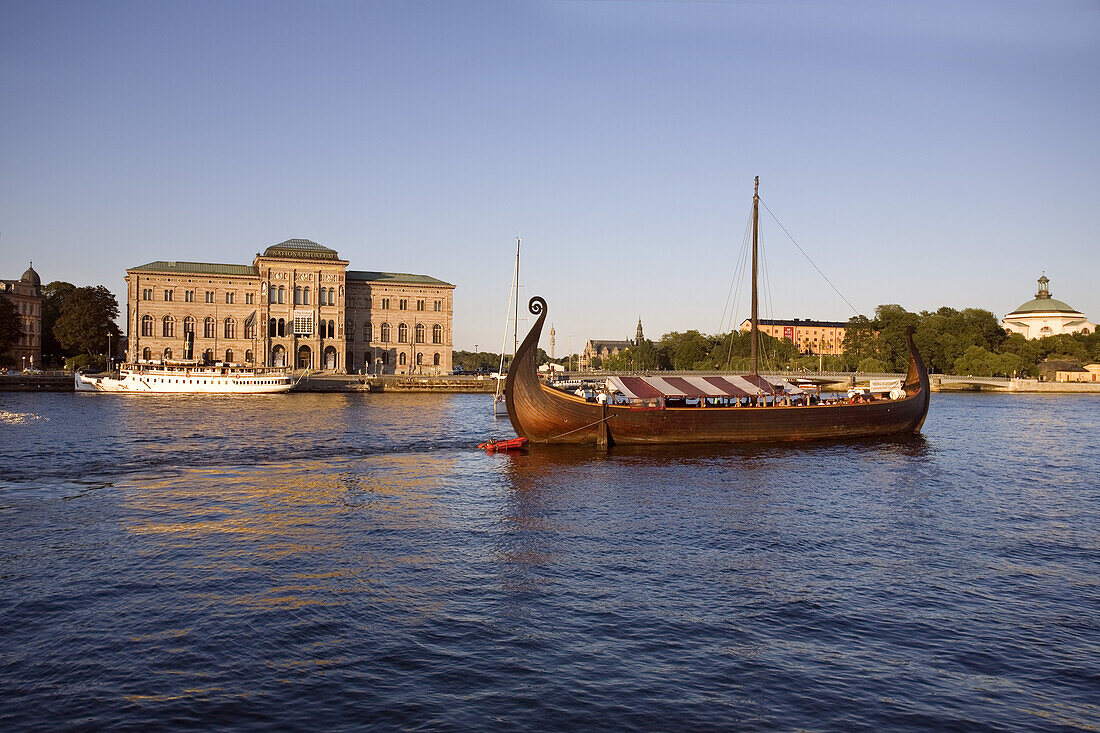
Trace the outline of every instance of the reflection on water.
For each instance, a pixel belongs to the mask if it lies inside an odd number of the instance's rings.
[[[236,398],[29,395],[10,398],[3,410],[42,418],[0,425],[0,607],[11,634],[0,634],[0,725],[6,727],[271,727],[494,728],[972,728],[1041,728],[1096,725],[1097,636],[1100,436],[1092,402],[1045,401],[1013,396],[935,396],[923,438],[783,446],[586,449],[535,447],[525,453],[486,455],[473,446],[500,430],[485,396],[306,395]]]

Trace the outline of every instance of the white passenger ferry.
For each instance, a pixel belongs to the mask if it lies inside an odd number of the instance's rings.
[[[96,392],[149,393],[257,394],[287,392],[296,384],[292,377],[283,367],[256,367],[233,363],[204,364],[198,360],[165,361],[128,363],[121,366],[118,377],[75,374],[75,391]]]

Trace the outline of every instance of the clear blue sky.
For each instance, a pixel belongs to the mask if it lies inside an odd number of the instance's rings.
[[[249,263],[258,250],[291,237],[306,237],[336,249],[357,268],[425,273],[455,283],[455,347],[500,348],[515,235],[525,239],[523,294],[547,298],[560,354],[590,338],[627,338],[641,315],[651,338],[672,330],[718,331],[751,203],[752,177],[761,175],[761,198],[860,313],[891,302],[913,310],[975,306],[1003,315],[1031,297],[1044,268],[1054,295],[1100,320],[1100,2],[862,2],[583,2],[31,2],[3,0],[0,17],[0,274],[17,278],[32,258],[43,279],[107,285],[122,297],[124,268],[159,259]],[[764,214],[762,240],[768,248],[770,316],[846,319],[853,313]],[[744,296],[736,320],[748,315]]]

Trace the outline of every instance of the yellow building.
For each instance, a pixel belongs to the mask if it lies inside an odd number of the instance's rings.
[[[796,345],[802,354],[811,354],[838,355],[844,353],[844,340],[848,323],[841,322],[792,319],[788,320],[768,319],[761,319],[758,326],[760,331],[775,338],[788,340]],[[745,332],[751,331],[751,320],[747,319],[741,323],[740,331]]]
[[[127,269],[128,358],[132,361],[183,358],[187,334],[194,333],[195,358],[269,366],[369,374],[445,374],[452,370],[453,285],[426,275],[349,270],[336,251],[306,239],[293,239],[269,247],[249,265],[159,261]]]
[[[20,317],[22,330],[22,334],[10,351],[16,367],[20,369],[42,365],[41,321],[42,311],[41,280],[32,263],[19,280],[0,280],[0,294],[12,303]]]

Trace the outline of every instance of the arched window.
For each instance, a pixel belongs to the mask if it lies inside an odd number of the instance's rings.
[[[433,326],[432,333],[432,344],[442,344],[442,336],[443,330],[441,325],[437,324]]]
[[[417,323],[415,329],[415,337],[416,343],[424,343],[426,330],[424,324]]]
[[[417,353],[416,356],[416,363],[418,366],[423,365],[423,354],[421,353]]]
[[[302,290],[300,286],[296,286],[294,289],[294,305],[302,305]]]
[[[308,286],[303,289],[303,305],[310,305],[310,289]]]
[[[372,323],[368,322],[364,324],[364,340],[369,344],[372,340]]]
[[[440,366],[441,364],[441,358],[439,353],[435,353],[433,357],[433,365],[436,366]]]
[[[268,292],[268,303],[277,303],[277,292],[275,287],[269,287]]]
[[[328,303],[331,307],[336,305],[335,298],[335,288],[328,288]]]
[[[279,318],[277,326],[277,336],[281,337],[285,336],[285,319]]]
[[[227,349],[225,353],[225,362],[229,363],[233,362],[233,352],[231,349]]]
[[[245,339],[254,339],[256,334],[255,333],[256,330],[255,325],[255,319],[250,320],[246,320],[244,327],[244,333],[243,335]]]
[[[168,360],[172,359],[172,351],[170,348],[166,348],[163,353],[163,358],[164,360]]]
[[[332,320],[328,320],[328,338],[335,338],[335,322]]]
[[[224,321],[224,337],[228,339],[236,338],[236,323],[233,318],[227,317]]]
[[[142,317],[141,334],[144,337],[152,337],[154,334],[154,320],[152,316],[148,314]]]
[[[406,355],[404,351],[402,351],[399,355],[399,365],[403,366],[407,364],[407,360]]]
[[[269,337],[273,337],[277,335],[277,323],[276,319],[272,318],[269,321]]]
[[[188,316],[184,318],[183,327],[183,331],[184,335],[189,334],[193,334],[195,329],[195,318]]]
[[[398,325],[398,343],[407,343],[408,339],[408,328],[406,324],[402,323]]]
[[[278,303],[281,304],[285,303],[285,288],[282,284],[278,288]]]
[[[174,337],[174,317],[167,315],[162,318],[162,337],[167,338]]]
[[[215,321],[213,317],[206,317],[204,321],[204,338],[215,338]]]
[[[391,331],[390,324],[386,323],[382,323],[380,329],[380,342],[384,343],[388,343],[390,341]]]
[[[206,363],[214,363],[214,353],[212,349],[208,349],[203,353],[203,358]]]
[[[151,349],[147,347],[143,349],[142,356],[143,361],[151,361]]]
[[[245,355],[245,362],[251,364],[253,361],[253,354],[252,350],[246,350]]]

